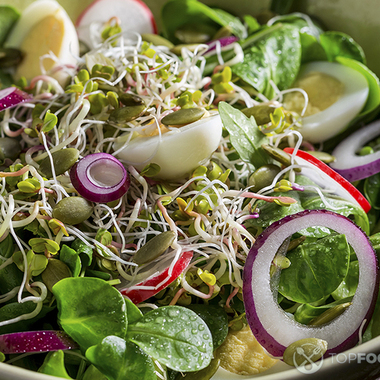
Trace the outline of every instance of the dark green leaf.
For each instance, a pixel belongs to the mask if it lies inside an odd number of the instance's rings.
[[[82,240],[78,239],[75,239],[73,243],[71,244],[71,248],[75,250],[79,254],[81,261],[83,267],[86,267],[90,265],[92,261],[93,250],[89,245],[85,244]]]
[[[124,338],[127,330],[127,319],[125,303],[124,299],[118,290],[113,287],[106,282],[100,279],[89,277],[78,277],[76,278],[66,278],[57,283],[53,288],[53,293],[57,300],[58,312],[58,320],[65,332],[69,335],[84,349],[99,343],[106,337],[110,335],[114,335]]]
[[[143,315],[139,308],[130,300],[127,298],[125,298],[126,307],[127,311],[128,323],[131,324],[135,323],[141,319]]]
[[[341,300],[350,297],[354,296],[358,285],[359,277],[359,261],[352,261],[350,263],[347,275],[339,286],[331,295],[336,300]]]
[[[94,365],[90,365],[87,369],[83,376],[82,380],[108,380],[108,378],[99,371]]]
[[[155,309],[145,314],[141,320],[129,326],[127,336],[132,341],[141,347],[146,353],[166,366],[174,370],[186,372],[191,371],[196,371],[206,367],[210,363],[213,351],[212,336],[205,322],[192,311],[186,308],[177,306],[167,306]]]
[[[227,315],[225,311],[222,307],[216,305],[198,304],[194,304],[189,306],[187,306],[205,321],[212,335],[213,341],[214,350],[218,348],[222,344],[226,338],[228,333],[228,319]]]
[[[154,365],[152,359],[136,345],[121,338],[116,336],[108,336],[102,340],[102,342],[87,349],[86,354],[86,358],[99,370],[106,375],[109,380],[157,380]]]
[[[281,15],[289,13],[293,4],[294,0],[272,0],[271,3],[270,10],[277,14]]]
[[[68,374],[65,367],[64,362],[64,352],[61,350],[53,352],[49,352],[46,356],[44,361],[42,365],[38,370],[38,372],[48,375],[54,376],[67,379],[72,379]]]
[[[60,250],[59,256],[60,260],[66,264],[69,268],[71,271],[73,277],[75,277],[79,276],[81,269],[81,261],[77,252],[73,249],[64,244]]]
[[[248,118],[240,111],[229,105],[228,103],[220,102],[218,108],[223,124],[230,135],[230,141],[239,154],[241,159],[246,162],[258,167],[269,163],[269,157],[261,147],[263,143],[267,142],[267,138],[258,128],[254,119],[255,118]]]
[[[287,298],[295,302],[304,303],[310,303],[318,301],[330,295],[340,284],[346,276],[348,270],[350,254],[349,246],[344,235],[339,234],[325,237],[315,242],[305,243],[288,253],[288,257],[291,263],[289,268],[282,270],[279,283],[279,292]]]

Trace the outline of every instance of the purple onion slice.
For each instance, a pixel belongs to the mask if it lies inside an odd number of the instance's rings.
[[[74,187],[81,196],[92,202],[98,202],[107,203],[118,199],[126,193],[130,184],[129,176],[123,164],[113,156],[107,153],[95,153],[86,156],[74,164],[70,171],[70,178]]]
[[[0,352],[7,354],[15,354],[31,352],[44,352],[62,350],[75,349],[79,348],[78,344],[73,341],[68,335],[61,331],[50,330],[36,331],[20,332],[0,335]]]
[[[380,172],[380,151],[375,152],[375,153],[362,156],[356,154],[365,143],[380,135],[380,120],[378,120],[356,131],[336,146],[332,153],[336,160],[332,163],[330,165],[334,170],[351,182],[366,178]]]
[[[238,38],[235,36],[228,36],[224,37],[219,38],[221,39],[211,41],[207,43],[209,46],[208,50],[203,54],[207,54],[216,50],[217,43],[218,45],[219,43],[221,48],[222,48],[231,44],[238,41]]]
[[[360,329],[368,322],[373,312],[378,290],[378,265],[376,255],[366,234],[349,219],[339,214],[326,210],[307,210],[285,217],[269,226],[257,239],[249,252],[244,269],[244,274],[243,296],[247,319],[253,333],[260,344],[273,356],[282,357],[287,346],[300,339],[312,337],[322,339],[328,342],[328,349],[325,355],[337,353],[353,347],[359,340]],[[344,235],[356,253],[360,268],[359,275],[359,283],[351,305],[347,310],[329,323],[321,326],[307,326],[290,319],[280,307],[275,299],[270,286],[270,265],[278,249],[286,238],[303,229],[313,226],[324,226]]]
[[[11,87],[0,90],[0,111],[14,106],[18,104],[26,101],[30,99],[31,95],[23,91],[16,87]]]

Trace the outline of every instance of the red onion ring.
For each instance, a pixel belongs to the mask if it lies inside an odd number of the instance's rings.
[[[224,37],[219,38],[221,39],[211,41],[206,44],[210,47],[208,49],[203,55],[213,52],[216,48],[217,44],[219,43],[221,47],[222,48],[231,44],[239,40],[238,39],[236,36],[228,36]]]
[[[31,95],[21,90],[16,87],[11,87],[0,90],[0,111],[14,106],[18,104],[26,101],[30,99]]]
[[[244,282],[243,289],[243,296],[247,319],[253,333],[260,344],[273,356],[282,357],[285,350],[291,343],[304,338],[314,337],[322,339],[328,342],[328,348],[326,355],[343,351],[354,346],[359,341],[359,330],[369,321],[374,309],[379,287],[378,264],[375,252],[366,234],[349,219],[339,214],[326,210],[307,210],[287,216],[271,225],[259,236],[249,252],[245,265],[243,275]],[[359,283],[351,305],[346,311],[329,323],[321,326],[309,326],[301,324],[289,318],[276,302],[271,289],[270,278],[270,265],[278,249],[286,238],[303,229],[312,226],[324,226],[346,235],[347,241],[355,251],[360,265],[359,278]]]
[[[351,182],[366,178],[380,172],[380,151],[375,152],[375,153],[362,156],[356,154],[365,143],[380,135],[380,119],[356,131],[337,145],[331,154],[335,157],[335,161],[329,165],[337,172]]]
[[[118,199],[126,193],[130,184],[129,176],[122,163],[113,156],[107,153],[95,153],[86,156],[74,164],[70,171],[70,178],[73,185],[80,195],[92,202],[98,202],[107,203]]]

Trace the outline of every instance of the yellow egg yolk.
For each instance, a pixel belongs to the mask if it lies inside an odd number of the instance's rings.
[[[32,28],[22,43],[20,49],[25,55],[23,60],[16,70],[16,78],[24,77],[29,80],[36,76],[41,74],[40,57],[51,52],[58,56],[61,49],[64,33],[65,32],[63,19],[57,15],[52,14],[43,19]],[[42,61],[43,66],[46,70],[50,70],[54,66],[55,62],[51,58],[47,58]]]
[[[308,96],[308,102],[304,116],[309,116],[322,111],[334,104],[342,95],[344,91],[344,84],[334,77],[324,73],[314,71],[297,80],[292,87],[304,89]],[[299,91],[295,91],[284,95],[284,108],[301,114],[305,104],[305,99],[303,94]]]

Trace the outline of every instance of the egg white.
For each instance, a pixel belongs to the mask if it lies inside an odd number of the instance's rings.
[[[302,67],[298,79],[311,72],[318,72],[330,75],[340,81],[344,86],[344,90],[342,96],[334,103],[329,107],[322,111],[312,115],[302,118],[302,125],[300,132],[306,140],[312,143],[317,143],[322,142],[342,132],[355,117],[360,113],[366,102],[369,91],[368,83],[365,77],[357,71],[351,68],[335,62],[319,61],[306,64]]]
[[[54,0],[37,0],[27,7],[22,13],[19,19],[7,39],[6,44],[7,47],[12,47],[21,49],[26,56],[34,62],[41,58],[35,54],[35,48],[46,45],[46,41],[52,37],[47,33],[38,35],[33,43],[27,46],[23,46],[23,43],[36,26],[49,16],[53,16],[58,24],[62,24],[62,41],[57,41],[55,46],[59,46],[58,54],[56,53],[59,62],[55,63],[52,68],[64,64],[75,64],[79,53],[79,42],[75,27],[64,9],[60,6],[58,2]],[[21,72],[16,70],[15,74],[16,78],[23,76],[30,80],[36,74],[28,72],[28,67],[22,67]],[[68,75],[65,71],[59,70],[53,75],[58,81],[62,83],[67,79]],[[48,54],[50,51],[44,51],[43,54]]]
[[[159,165],[161,169],[156,178],[168,180],[173,180],[182,178],[189,174],[200,165],[206,164],[212,154],[218,148],[222,134],[222,123],[219,115],[217,114],[179,128],[174,129],[159,136],[144,137],[140,136],[136,137],[129,142],[125,146],[123,141],[115,142],[114,147],[115,151],[120,151],[115,155],[125,163],[132,165],[141,171],[149,163],[154,163]]]

